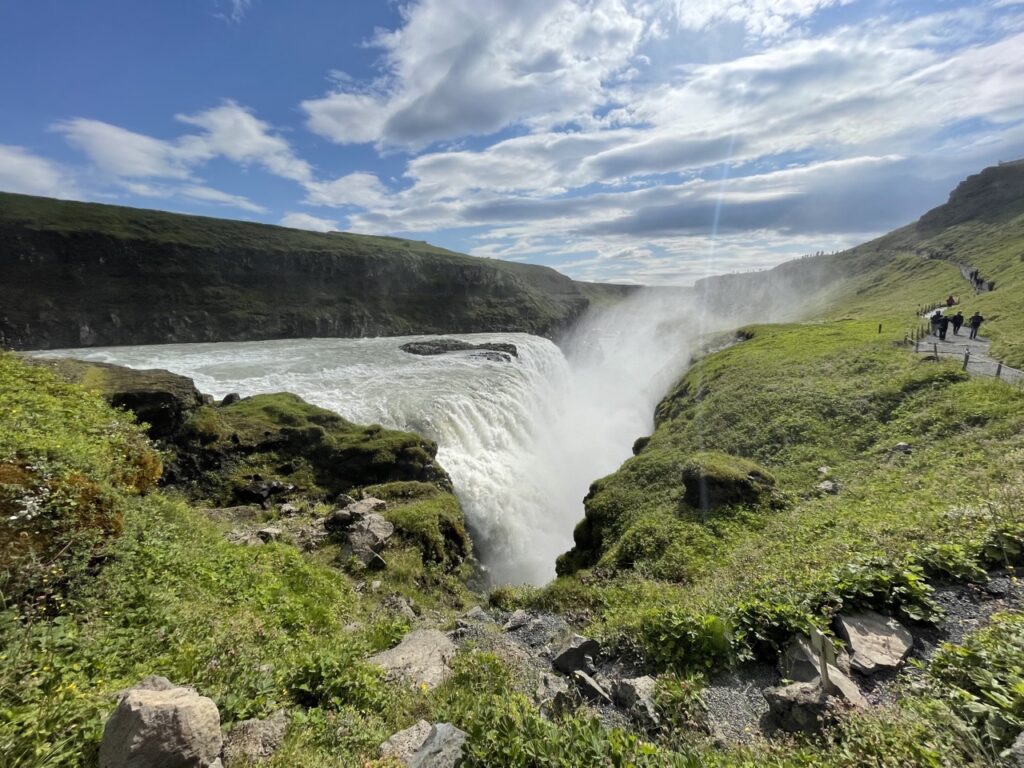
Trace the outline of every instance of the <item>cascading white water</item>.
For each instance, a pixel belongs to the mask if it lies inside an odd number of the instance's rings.
[[[634,439],[650,432],[654,405],[689,360],[691,334],[678,332],[688,309],[673,299],[646,296],[585,317],[560,348],[545,339],[524,334],[480,334],[455,336],[470,341],[510,341],[519,347],[519,359],[499,363],[468,352],[421,358],[399,350],[403,342],[430,337],[292,340],[261,342],[165,345],[67,350],[51,353],[142,368],[164,368],[192,377],[199,389],[215,396],[290,391],[357,422],[372,423],[418,432],[439,442],[439,460],[451,475],[482,557],[496,582],[545,582],[553,576],[555,557],[572,546],[572,529],[583,516],[582,500],[591,481],[614,470],[630,453]]]

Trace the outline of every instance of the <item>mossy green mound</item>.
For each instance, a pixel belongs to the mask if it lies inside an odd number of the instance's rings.
[[[289,393],[250,396],[226,406],[204,406],[193,413],[185,427],[179,458],[181,478],[193,484],[193,493],[215,505],[227,506],[260,500],[260,488],[292,486],[291,492],[305,497],[325,500],[362,486],[400,481],[423,482],[450,491],[450,479],[435,461],[437,445],[414,434],[385,429],[378,425],[356,425],[325,409],[318,408]]]

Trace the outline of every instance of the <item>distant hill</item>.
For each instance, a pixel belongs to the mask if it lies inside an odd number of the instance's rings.
[[[741,296],[745,307],[772,307],[777,317],[779,302],[789,302],[804,316],[828,318],[875,313],[882,317],[921,304],[940,301],[951,292],[966,302],[964,306],[986,316],[985,335],[992,335],[994,354],[1016,366],[1024,365],[1024,162],[989,167],[961,182],[951,193],[947,202],[924,214],[919,220],[847,251],[789,261],[767,271],[712,277],[698,282],[694,288],[712,306],[727,310]],[[975,295],[969,283],[960,276],[960,263],[977,268],[985,279],[994,281],[996,290]]]
[[[468,256],[414,241],[343,233],[317,233],[283,227],[114,206],[0,193],[0,347],[23,349],[154,343],[250,340],[303,337],[346,337],[430,333],[520,331],[552,336],[579,316],[591,303],[609,301],[627,294],[629,287],[578,283],[550,268]]]

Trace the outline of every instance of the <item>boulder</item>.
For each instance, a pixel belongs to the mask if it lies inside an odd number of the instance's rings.
[[[586,672],[593,672],[593,662],[600,652],[600,646],[597,641],[575,634],[557,653],[552,662],[555,669],[568,675],[578,670],[582,670]]]
[[[464,754],[463,748],[468,737],[466,733],[448,723],[433,725],[426,740],[421,747],[408,763],[409,768],[456,768],[462,763]]]
[[[585,699],[595,702],[610,704],[612,703],[611,697],[604,687],[592,677],[582,670],[576,670],[572,676],[577,688]]]
[[[765,689],[764,696],[768,703],[770,711],[778,724],[784,730],[794,733],[800,732],[811,733],[818,731],[824,723],[827,712],[827,699],[817,682],[797,682],[784,686]]]
[[[354,521],[354,517],[348,507],[332,510],[325,518],[323,524],[326,531],[331,534],[339,534],[346,530]]]
[[[836,620],[836,631],[849,645],[851,656],[851,668],[864,674],[873,674],[879,671],[897,669],[902,663],[913,646],[913,638],[910,632],[894,619],[874,612],[865,612],[859,614],[838,616]]]
[[[912,447],[909,443],[905,442],[899,442],[892,448],[893,452],[908,454],[912,454]]]
[[[225,395],[220,402],[220,406],[228,406],[240,401],[242,397],[237,393],[230,393]]]
[[[763,694],[775,719],[782,728],[790,732],[816,732],[824,723],[829,713],[829,704],[837,702],[848,707],[859,709],[867,708],[869,704],[853,681],[836,667],[828,665],[830,687],[827,692],[822,690],[820,677],[816,677],[813,681],[802,681],[779,687],[764,689]]]
[[[786,646],[779,658],[779,672],[784,679],[799,682],[812,682],[820,676],[819,668],[820,664],[818,654],[813,650],[810,639],[805,635],[801,634],[793,637]],[[835,666],[845,674],[849,674],[850,664],[849,655],[844,651],[839,651],[835,661]]]
[[[372,497],[368,497],[351,503],[347,508],[353,517],[357,520],[372,513],[384,511],[387,507],[387,502],[378,498]]]
[[[522,609],[516,609],[503,626],[504,631],[513,631],[527,625],[531,619],[531,615],[526,611]]]
[[[394,525],[378,514],[373,513],[357,519],[348,529],[346,544],[346,553],[355,556],[365,565],[369,566],[379,559],[379,554],[388,540],[394,533]]]
[[[441,683],[450,671],[448,663],[455,654],[456,648],[452,642],[443,632],[433,629],[421,629],[410,633],[404,637],[398,646],[367,658],[368,663],[384,668],[389,680],[399,679],[414,685],[424,685],[430,690]]]
[[[425,743],[431,732],[431,724],[424,720],[420,720],[413,725],[392,735],[389,739],[380,745],[379,752],[381,759],[392,758],[403,764],[407,764]]]
[[[225,768],[243,768],[268,759],[277,751],[284,739],[288,724],[287,717],[281,712],[268,719],[251,719],[240,722],[231,728],[224,740],[223,757]]]
[[[256,535],[265,543],[275,542],[280,540],[283,534],[283,530],[281,528],[273,526],[267,526],[256,531]]]
[[[541,672],[539,676],[538,685],[534,693],[534,700],[540,707],[550,703],[560,695],[568,694],[569,686],[565,678],[561,676],[545,672]]]
[[[817,484],[816,489],[822,493],[833,495],[839,493],[839,484],[832,480],[826,480]]]
[[[635,678],[621,679],[613,683],[611,693],[613,701],[642,726],[650,730],[656,729],[659,725],[660,721],[654,699],[656,679],[648,675]]]
[[[99,768],[212,768],[220,765],[222,742],[219,712],[214,702],[190,688],[174,686],[164,678],[146,678],[140,686],[123,692],[115,709],[106,722],[100,745]]]

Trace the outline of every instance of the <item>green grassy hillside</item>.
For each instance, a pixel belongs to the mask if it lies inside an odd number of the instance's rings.
[[[267,225],[0,193],[0,267],[6,277],[0,285],[0,346],[19,349],[194,341],[218,341],[318,336],[360,336],[516,330],[550,335],[565,327],[591,304],[620,297],[629,289],[577,283],[550,268],[467,256],[415,241],[341,233],[318,233]]]

